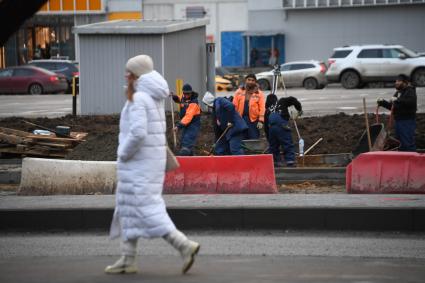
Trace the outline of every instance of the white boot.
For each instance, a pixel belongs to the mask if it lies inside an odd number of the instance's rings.
[[[133,256],[121,256],[114,264],[106,267],[105,269],[105,273],[109,274],[130,273],[136,273],[138,270],[135,261],[135,257]]]
[[[200,244],[196,242],[189,240],[183,233],[178,230],[175,230],[164,237],[165,240],[170,243],[173,247],[179,251],[183,261],[182,273],[185,274],[191,267],[194,261],[194,256],[198,253],[200,248]]]
[[[137,250],[137,238],[136,240],[123,241],[121,244],[122,256],[112,265],[105,267],[105,273],[111,274],[126,273],[136,273],[138,270],[135,259]]]

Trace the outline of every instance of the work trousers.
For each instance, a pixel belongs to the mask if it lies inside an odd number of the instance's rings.
[[[248,129],[244,132],[243,137],[243,139],[259,139],[260,135],[260,131],[258,130],[257,125],[258,121],[252,122],[251,122],[249,117],[247,116],[243,116],[243,118],[246,123],[248,127]]]
[[[236,133],[238,134],[234,134],[228,138],[226,136],[224,137],[219,141],[217,143],[215,147],[215,154],[218,155],[243,155],[244,153],[243,148],[242,150],[241,144],[243,137],[243,133]]]
[[[416,123],[415,119],[410,119],[408,120],[396,120],[395,123],[395,130],[396,138],[399,140],[401,144],[399,150],[402,151],[416,151],[415,137]]]
[[[181,148],[178,154],[180,156],[192,156],[193,154],[193,148],[196,143],[200,128],[200,120],[199,120],[189,124],[188,126],[183,128],[181,135]]]
[[[281,146],[284,152],[284,157],[285,161],[288,166],[292,166],[295,162],[295,156],[294,145],[292,140],[291,131],[289,127],[287,121],[283,120],[285,122],[276,124],[271,124],[269,128],[269,137],[270,151],[273,155],[274,161],[275,163],[279,163],[282,161],[280,151]]]

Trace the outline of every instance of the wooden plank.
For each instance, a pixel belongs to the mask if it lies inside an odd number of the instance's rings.
[[[75,137],[71,139],[69,138],[65,138],[57,137],[54,135],[34,135],[32,134],[28,135],[28,138],[39,140],[51,141],[68,142],[78,142],[85,141],[82,139],[88,135],[88,133],[80,132],[71,132],[71,136]]]
[[[45,157],[53,157],[64,158],[68,153],[68,151],[53,152],[49,152],[44,150],[36,149],[25,149],[22,151],[15,148],[9,147],[11,148],[0,148],[0,153],[11,153],[21,155],[27,155]]]
[[[12,129],[8,128],[0,127],[0,133],[6,134],[19,136],[22,137],[26,137],[30,134],[28,132]]]
[[[79,140],[75,139],[63,138],[59,138],[54,136],[38,135],[29,135],[28,138],[30,138],[33,140],[48,141],[57,142],[68,143],[79,142]]]
[[[15,144],[13,145],[24,143],[24,139],[18,136],[14,135],[7,134],[0,132],[0,140],[4,141],[10,144]]]
[[[36,141],[38,142],[31,143],[29,144],[36,145],[45,146],[50,147],[66,149],[68,148],[72,148],[72,145],[66,144],[51,143],[47,142],[42,142]]]

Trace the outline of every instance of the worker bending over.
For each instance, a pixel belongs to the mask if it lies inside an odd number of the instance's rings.
[[[283,167],[280,151],[280,147],[282,147],[284,152],[284,157],[287,167],[295,167],[295,156],[294,145],[292,140],[291,129],[289,125],[290,114],[288,110],[289,107],[294,106],[297,111],[292,113],[292,118],[295,119],[302,114],[302,107],[300,102],[293,96],[280,98],[277,102],[277,104],[267,103],[269,116],[267,117],[268,125],[268,139],[270,147],[270,151],[273,155],[274,163],[275,167]],[[268,102],[277,100],[274,94],[270,94],[268,97]]]
[[[244,152],[241,146],[244,131],[248,128],[245,122],[235,110],[234,105],[228,99],[221,97],[215,98],[211,93],[207,92],[202,100],[206,105],[212,109],[214,124],[214,129],[216,134],[215,151],[216,155],[243,155]]]

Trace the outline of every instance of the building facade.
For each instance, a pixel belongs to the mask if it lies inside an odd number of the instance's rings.
[[[143,0],[143,13],[145,19],[158,19],[162,20],[177,19],[206,18],[210,21],[206,28],[208,42],[214,42],[216,45],[216,65],[233,66],[240,66],[245,64],[242,47],[243,33],[247,31],[248,27],[248,11],[247,0]]]
[[[274,30],[279,32],[285,36],[284,52],[286,56],[286,61],[310,59],[326,60],[332,53],[333,48],[346,45],[369,44],[399,44],[418,52],[425,52],[425,0],[419,0],[278,0],[249,0],[248,7],[249,22],[248,30],[257,32]]]
[[[142,19],[142,0],[49,0],[32,18],[28,19],[0,50],[0,67],[19,65],[24,64],[31,60],[36,59],[61,58],[73,60],[78,60],[77,48],[78,44],[72,30],[74,26],[109,20],[124,19]]]

